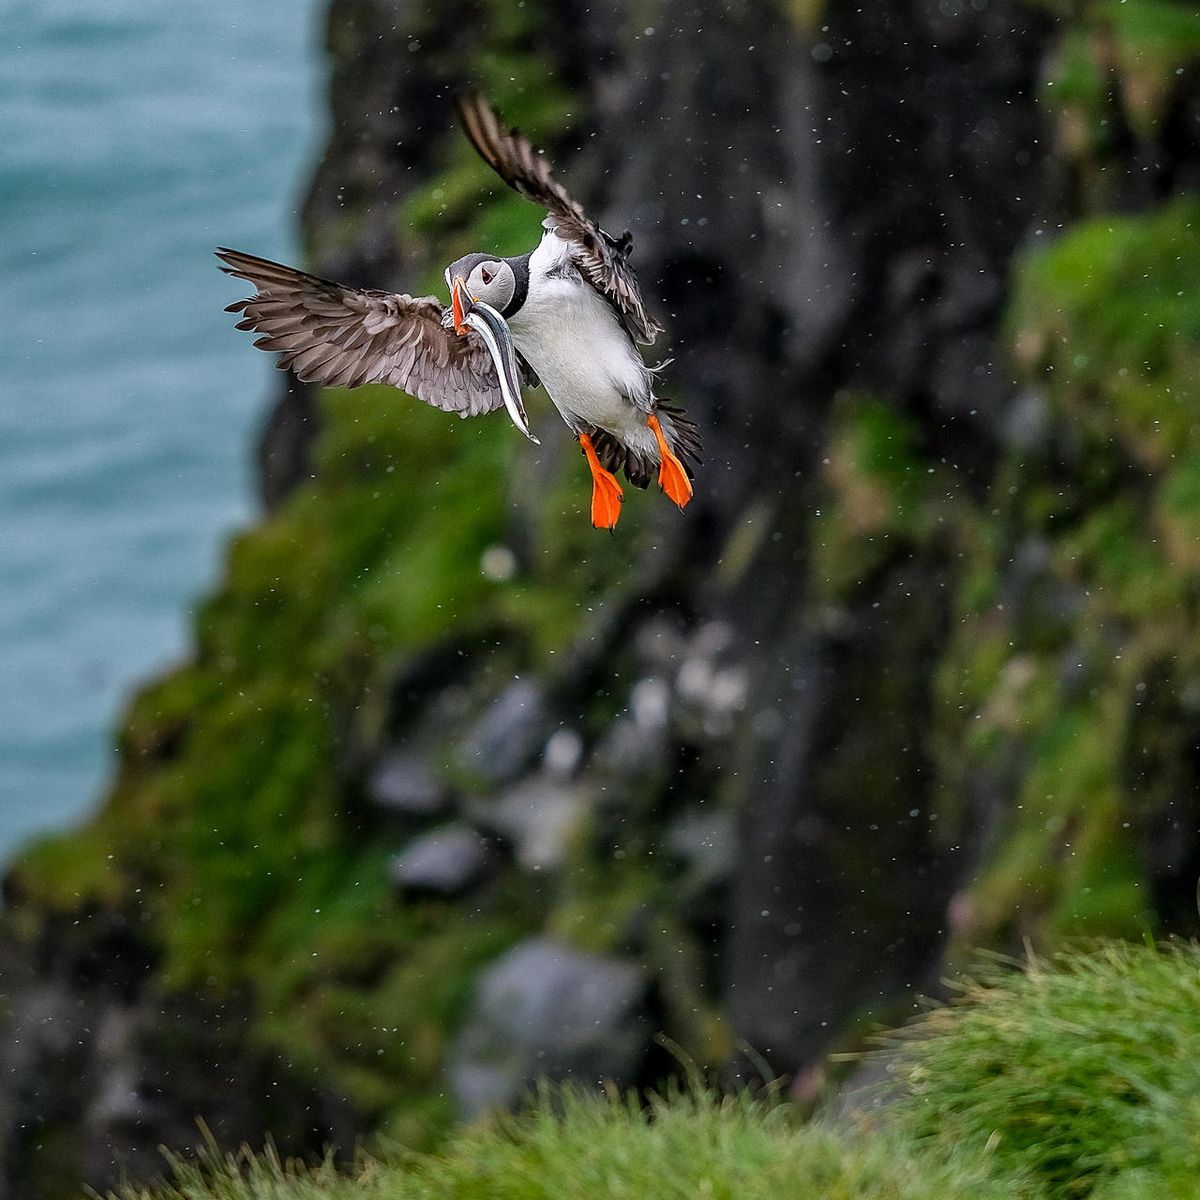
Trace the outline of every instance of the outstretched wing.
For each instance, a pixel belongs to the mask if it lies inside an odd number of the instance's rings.
[[[479,154],[510,187],[547,210],[547,226],[573,246],[572,259],[590,283],[613,303],[632,336],[644,344],[651,344],[663,328],[646,312],[638,282],[628,260],[633,238],[627,231],[620,239],[613,239],[588,216],[581,205],[553,177],[550,165],[518,130],[505,132],[495,111],[478,92],[457,96],[455,102],[465,133]]]
[[[368,383],[390,384],[439,409],[469,417],[503,408],[504,400],[490,353],[477,332],[458,337],[443,322],[445,310],[436,297],[414,297],[382,291],[347,287],[281,264],[222,247],[216,251],[226,273],[254,284],[256,295],[229,305],[225,311],[242,314],[236,328],[260,333],[255,346],[280,354],[279,366],[291,368],[300,380],[330,386],[355,387]]]

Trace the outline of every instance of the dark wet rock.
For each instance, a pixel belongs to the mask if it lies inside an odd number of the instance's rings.
[[[691,638],[681,659],[674,681],[675,692],[692,733],[711,739],[724,737],[732,732],[736,716],[745,705],[747,688],[746,668],[738,657],[738,637],[733,625],[723,621],[709,621],[700,627]]]
[[[726,925],[731,886],[736,878],[738,846],[736,817],[734,813],[711,804],[696,806],[680,815],[666,830],[664,846],[667,856],[681,865],[682,870],[674,887],[677,910],[682,921],[702,942],[713,944],[714,955],[721,939],[720,932]]]
[[[268,512],[278,508],[297,486],[312,477],[312,445],[321,427],[313,398],[315,388],[301,382],[289,373],[280,377],[282,382],[263,428],[258,447],[258,483],[261,502]]]
[[[532,682],[522,680],[513,683],[498,695],[485,713],[465,737],[461,752],[462,764],[484,781],[494,785],[512,781],[534,760],[542,747],[548,722],[546,701],[542,689]]]
[[[907,666],[934,660],[946,617],[928,598],[943,595],[933,562],[918,586],[909,564],[900,564],[856,613],[853,640],[816,636],[798,613],[787,638],[776,637],[773,664],[764,664],[754,687],[757,704],[773,698],[783,722],[777,734],[754,741],[731,897],[730,1006],[737,1033],[757,1048],[770,1048],[769,1062],[811,1063],[829,1043],[829,1026],[853,1005],[877,1005],[932,969],[942,937],[940,926],[959,865],[911,810],[931,771],[922,751],[932,719],[930,679]]]
[[[642,1010],[647,987],[644,971],[637,963],[583,953],[552,939],[540,938],[523,943],[506,954],[480,977],[468,1021],[452,1052],[449,1074],[455,1100],[463,1116],[471,1119],[490,1110],[514,1107],[538,1079],[569,1081],[587,1087],[610,1081],[622,1087],[633,1083],[649,1046],[651,1027]]]
[[[366,787],[368,797],[378,809],[389,814],[416,819],[437,817],[445,813],[449,805],[449,791],[430,768],[427,760],[416,754],[393,749],[382,756],[368,777]]]
[[[1014,625],[1025,636],[1039,644],[1049,644],[1059,632],[1065,635],[1082,608],[1085,598],[1082,590],[1063,577],[1054,560],[1054,547],[1046,538],[1035,535],[1024,539],[1014,547],[1002,584],[1002,602]]]
[[[686,640],[678,621],[663,614],[641,625],[633,640],[633,648],[639,659],[654,671],[670,674],[677,668],[686,648]]]
[[[566,780],[574,775],[583,758],[584,744],[580,735],[573,729],[563,728],[556,731],[548,740],[543,751],[542,759],[543,767],[548,775],[557,779]]]
[[[1033,454],[1045,448],[1049,438],[1051,427],[1048,401],[1045,395],[1037,389],[1030,387],[1022,390],[1008,407],[1002,429],[1002,436],[1007,445],[1015,450]]]
[[[732,731],[735,718],[745,704],[747,688],[746,670],[738,665],[720,666],[703,656],[687,659],[680,669],[677,680],[677,690],[681,699],[698,717],[703,735],[712,738],[725,737]]]
[[[880,1055],[857,1065],[846,1078],[840,1080],[832,1094],[827,1097],[824,1110],[834,1117],[860,1125],[877,1121],[881,1112],[894,1100],[897,1094],[888,1064]]]
[[[491,849],[486,839],[473,829],[464,825],[451,825],[430,832],[414,840],[391,861],[390,876],[395,885],[403,891],[452,897],[467,891],[484,876],[491,860]]]
[[[228,996],[219,1001],[163,993],[148,974],[147,952],[123,930],[99,919],[72,928],[49,926],[39,949],[39,971],[33,973],[0,936],[0,975],[6,1007],[0,1024],[0,1077],[9,1082],[0,1094],[0,1200],[55,1200],[79,1194],[84,1183],[104,1193],[126,1179],[150,1177],[162,1171],[162,1145],[187,1155],[200,1147],[199,1115],[222,1145],[261,1144],[266,1135],[282,1141],[285,1154],[310,1155],[331,1144],[347,1145],[353,1130],[344,1102],[296,1077],[281,1059],[247,1043],[249,1009],[242,997]]]
[[[684,813],[669,826],[666,836],[666,848],[671,855],[686,864],[694,881],[703,883],[729,879],[736,863],[737,835],[735,815],[730,811],[710,805],[699,806]]]
[[[122,1140],[136,1138],[162,1124],[168,1113],[146,1093],[140,1068],[139,1033],[140,1015],[135,1008],[113,1006],[103,1010],[96,1024],[93,1068],[95,1076],[95,1086],[83,1115],[83,1123],[86,1139],[96,1146],[112,1145]]]
[[[607,777],[626,779],[643,777],[665,762],[667,748],[665,731],[661,728],[638,723],[632,716],[626,716],[615,720],[596,751],[595,762],[597,769]]]
[[[612,722],[605,736],[597,747],[595,755],[596,766],[606,777],[626,780],[646,777],[665,764],[671,739],[670,726],[675,698],[667,681],[655,676],[649,676],[638,681],[630,691],[626,712]]]
[[[660,732],[666,729],[670,719],[672,699],[670,688],[662,678],[651,676],[639,680],[631,691],[629,699],[629,711],[634,721],[641,729]]]
[[[472,816],[513,846],[517,861],[528,870],[553,870],[562,867],[581,822],[591,806],[592,792],[586,784],[565,782],[544,774],[521,783],[498,799],[478,801],[470,807]]]

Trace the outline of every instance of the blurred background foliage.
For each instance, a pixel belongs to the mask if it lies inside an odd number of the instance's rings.
[[[429,1146],[477,1102],[470,1078],[516,1096],[542,1062],[568,1079],[587,1070],[560,1047],[496,1050],[488,974],[525,947],[579,956],[583,992],[629,966],[634,1000],[596,1033],[601,1074],[649,1086],[678,1068],[649,1038],[661,1029],[699,1064],[732,1078],[777,1073],[810,1105],[850,1071],[827,1056],[904,1017],[979,948],[1049,950],[1071,938],[1194,934],[1200,855],[1200,442],[1197,429],[1200,15],[1186,2],[705,3],[428,5],[415,0],[331,0],[326,33],[332,127],[303,215],[309,266],[354,283],[440,293],[442,264],[475,247],[521,253],[539,236],[539,212],[503,190],[452,127],[449,95],[472,81],[553,154],[561,174],[612,229],[633,228],[642,281],[672,330],[668,388],[703,424],[708,449],[695,502],[682,517],[654,494],[629,496],[615,538],[588,528],[586,474],[546,404],[533,401],[540,453],[497,420],[461,424],[386,390],[281,391],[263,448],[270,512],[231,543],[222,579],[196,620],[193,660],[143,690],[122,721],[120,777],[93,821],[25,852],[6,876],[10,1025],[24,1029],[51,988],[78,1007],[84,1103],[8,1099],[5,1149],[13,1195],[51,1195],[60,1172],[109,1182],[108,1146],[148,1171],[159,1141],[186,1146],[198,1111],[226,1144],[269,1128],[287,1149],[373,1134]],[[483,847],[448,886],[405,874],[406,854],[448,830]],[[118,1067],[145,1103],[131,1121],[97,1101]],[[530,1012],[577,999],[531,977]]]

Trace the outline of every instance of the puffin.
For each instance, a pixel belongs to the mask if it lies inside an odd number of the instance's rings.
[[[256,294],[226,307],[239,318],[236,328],[256,332],[255,347],[278,354],[277,365],[306,382],[351,388],[370,383],[389,384],[436,408],[468,417],[505,409],[518,429],[536,443],[523,405],[523,387],[540,384],[578,442],[592,477],[591,525],[613,531],[625,496],[616,473],[643,490],[655,477],[666,496],[683,510],[693,498],[694,468],[700,464],[701,440],[695,421],[656,394],[657,374],[667,363],[647,366],[637,345],[652,345],[664,328],[648,313],[631,261],[632,235],[627,231],[616,239],[602,229],[553,175],[550,164],[517,129],[507,130],[482,94],[470,91],[454,99],[462,128],[475,150],[508,186],[545,210],[542,235],[535,249],[513,258],[475,251],[450,264],[444,273],[451,301],[448,309],[438,299],[349,286],[224,246],[215,251],[225,273],[253,284]]]

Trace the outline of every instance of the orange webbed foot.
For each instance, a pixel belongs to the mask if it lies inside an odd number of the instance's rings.
[[[623,492],[615,476],[600,464],[590,436],[582,433],[579,437],[580,444],[587,458],[593,481],[593,492],[591,506],[591,518],[594,528],[614,529],[619,517]]]
[[[669,447],[656,414],[651,414],[647,419],[647,424],[656,437],[660,454],[660,465],[659,480],[660,486],[667,496],[682,510],[689,503],[693,496],[693,487],[684,467],[678,458]]]
[[[623,494],[621,487],[610,473],[606,473],[607,477],[593,476],[593,493],[591,507],[591,520],[595,528],[614,529],[619,518]]]

